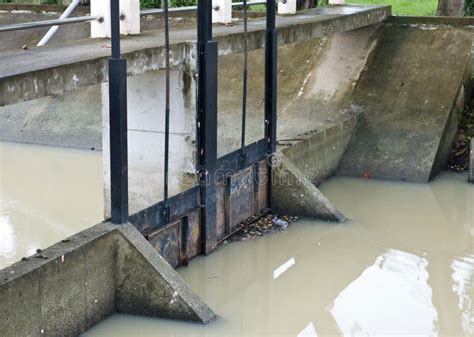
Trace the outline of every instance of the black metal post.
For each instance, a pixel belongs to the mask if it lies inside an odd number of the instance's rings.
[[[169,223],[170,219],[170,211],[168,201],[169,167],[169,144],[170,122],[170,56],[169,33],[168,1],[169,0],[164,0],[163,3],[164,7],[165,35],[165,47],[166,51],[165,60],[166,78],[165,89],[166,93],[165,104],[165,132],[164,165],[164,195],[163,222]]]
[[[273,154],[275,153],[277,140],[276,138],[277,124],[277,40],[277,35],[275,13],[275,0],[268,0],[266,8],[266,32],[265,55],[265,138],[267,141],[267,153],[271,164],[273,161]],[[271,206],[271,175],[271,165],[269,165],[268,202],[270,208]]]
[[[243,82],[242,105],[241,144],[241,161],[242,167],[245,167],[246,162],[245,149],[246,127],[247,103],[247,95],[248,73],[248,25],[247,0],[243,0],[244,24],[244,51],[243,74]]]
[[[119,0],[110,0],[111,14],[111,33],[112,55],[109,61],[109,111],[110,161],[111,195],[111,221],[115,224],[123,224],[128,222],[129,215],[128,204],[128,164],[127,141],[127,67],[126,60],[120,58],[120,19]]]
[[[198,21],[197,25],[198,33],[198,82],[197,105],[197,156],[201,203],[203,207],[201,214],[201,225],[202,253],[208,254],[214,250],[217,244],[216,229],[216,195],[215,174],[217,158],[217,43],[212,40],[212,5],[210,0],[198,0]]]

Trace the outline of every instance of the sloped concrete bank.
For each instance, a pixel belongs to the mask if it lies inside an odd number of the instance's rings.
[[[463,108],[471,71],[470,54],[473,37],[473,30],[443,25],[406,24],[406,19],[401,19],[402,25],[392,24],[383,25],[375,37],[376,45],[367,62],[366,67],[349,98],[347,105],[358,105],[363,111],[357,131],[341,163],[339,174],[388,179],[427,182],[446,166],[457,128],[458,117]]]
[[[170,265],[162,258],[132,225],[115,226],[109,223],[101,223],[71,237],[17,263],[0,271],[0,336],[72,336],[77,335],[116,312],[137,315],[143,315],[206,323],[212,320],[215,316],[211,309],[197,297]]]

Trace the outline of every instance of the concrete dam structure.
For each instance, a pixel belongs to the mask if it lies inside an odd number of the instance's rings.
[[[212,310],[194,294],[173,269],[191,262],[196,255],[209,254],[234,233],[269,211],[342,223],[347,219],[317,187],[334,174],[427,183],[445,168],[456,133],[459,115],[469,98],[472,74],[473,19],[407,18],[390,17],[390,7],[341,5],[319,8],[277,17],[274,40],[269,37],[268,20],[258,14],[248,22],[247,34],[240,19],[232,25],[214,25],[204,54],[195,15],[173,13],[171,19],[169,55],[170,105],[170,129],[165,127],[166,60],[167,50],[163,41],[163,22],[159,16],[142,16],[142,34],[121,38],[121,56],[127,60],[127,169],[129,224],[117,226],[106,221],[0,271],[0,331],[38,335],[77,335],[115,312],[188,320],[206,323],[215,319]],[[111,156],[111,108],[109,60],[111,46],[108,39],[86,39],[90,29],[87,23],[68,28],[76,41],[58,40],[48,47],[21,49],[13,44],[0,52],[0,140],[80,148],[102,151],[104,180],[104,218],[108,221],[114,213]],[[245,133],[241,134],[243,66],[246,48],[248,60]],[[33,318],[29,324],[19,327],[20,318],[27,310]],[[215,120],[202,118],[202,109],[216,112]],[[276,106],[270,106],[269,87],[275,89]],[[269,64],[276,69],[272,87],[268,75]],[[73,312],[69,310],[77,300],[86,305]],[[169,162],[162,161],[167,155],[166,139],[169,137]],[[38,296],[33,307],[25,298]],[[269,51],[268,41],[275,41],[274,51]],[[58,280],[66,285],[60,289],[53,286]],[[268,111],[274,111],[276,121],[269,117]],[[60,291],[68,300],[58,301]],[[3,13],[13,24],[15,17]]]

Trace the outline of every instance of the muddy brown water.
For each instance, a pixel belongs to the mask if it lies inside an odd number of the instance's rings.
[[[0,268],[4,267],[34,253],[39,248],[45,248],[87,227],[99,222],[103,219],[103,198],[102,155],[98,152],[51,147],[0,142]]]
[[[444,172],[431,184],[413,184],[339,177],[331,179],[320,188],[352,221],[338,225],[315,221],[300,220],[283,233],[275,233],[250,241],[228,243],[207,257],[197,257],[188,266],[177,271],[220,317],[206,326],[159,319],[114,315],[87,332],[84,336],[302,336],[340,335],[474,335],[474,186],[466,183],[466,175]],[[35,146],[0,143],[0,268],[39,248],[44,247],[100,220],[102,212],[102,178],[100,153]]]

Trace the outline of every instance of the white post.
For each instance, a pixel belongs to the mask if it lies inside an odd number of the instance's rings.
[[[296,14],[297,7],[296,0],[285,0],[287,1],[281,0],[283,1],[278,1],[278,14]]]
[[[212,23],[219,23],[228,24],[232,22],[232,0],[212,0],[212,8],[213,6],[212,15]]]
[[[109,38],[111,34],[110,31],[110,0],[91,0],[91,16],[101,16],[105,19],[101,22],[95,21],[91,21],[91,38]],[[140,0],[120,0],[120,11],[124,18],[121,22],[120,27],[121,34],[125,35],[138,34],[140,33]]]
[[[329,0],[329,4],[332,5],[343,5],[345,4],[345,0]]]

